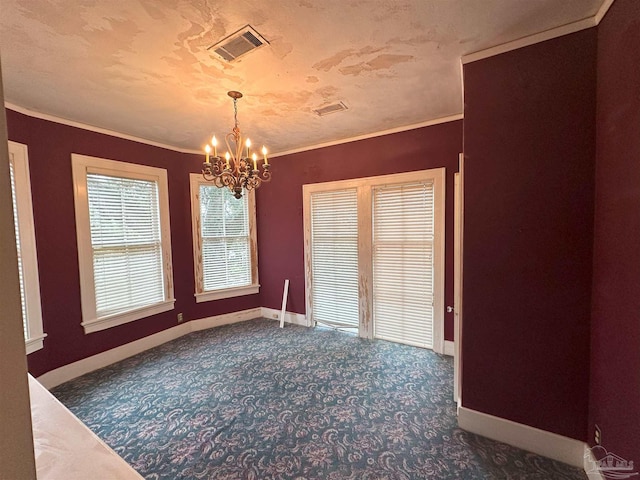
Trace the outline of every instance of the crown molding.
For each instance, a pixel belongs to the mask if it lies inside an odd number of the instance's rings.
[[[5,101],[5,108],[31,117],[53,122],[86,130],[136,142],[182,153],[202,155],[203,154],[201,150],[186,149],[110,130],[70,120],[52,115],[39,112]],[[307,151],[354,141],[381,136],[438,124],[463,119],[462,113],[423,122],[372,133],[300,148],[277,153],[269,154],[271,158]]]
[[[78,128],[85,130],[107,135],[144,144],[161,148],[181,153],[194,154],[201,154],[202,152],[198,150],[188,149],[178,147],[138,137],[123,133],[99,127],[94,126],[52,115],[39,112],[5,101],[5,108],[25,115],[31,117],[56,123]]]
[[[614,2],[614,0],[603,0],[602,4],[594,16],[588,17],[584,19],[528,36],[519,39],[467,54],[461,57],[461,64],[466,64],[521,48],[535,44],[597,26],[604,17]]]
[[[604,0],[604,1],[594,18],[595,18],[596,25],[599,25],[602,20],[614,2],[614,0]]]
[[[452,115],[431,120],[409,125],[397,127],[390,129],[352,137],[313,145],[276,153],[271,154],[270,158],[278,157],[333,146],[346,143],[397,133],[435,125],[463,119],[463,113]]]
[[[579,21],[568,24],[502,44],[462,56],[461,60],[463,64],[467,64],[518,49],[570,34],[596,26],[595,17],[590,17]]]

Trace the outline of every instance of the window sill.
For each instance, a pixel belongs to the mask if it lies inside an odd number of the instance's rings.
[[[25,343],[27,355],[43,348],[43,341],[47,334],[41,334],[41,335],[28,339]]]
[[[252,285],[209,291],[195,294],[196,303],[200,303],[210,301],[235,297],[255,294],[259,293],[259,284]]]
[[[171,299],[166,301],[129,311],[95,319],[88,320],[81,323],[84,328],[85,334],[93,333],[137,320],[143,318],[174,309],[175,299]]]

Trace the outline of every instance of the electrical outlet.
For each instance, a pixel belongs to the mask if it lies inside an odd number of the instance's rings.
[[[273,319],[279,319],[279,314],[275,313],[273,313],[272,316]]]
[[[602,443],[602,433],[600,428],[596,423],[594,430],[594,440],[596,445],[601,445]]]
[[[184,318],[183,317],[183,313],[181,312],[177,314],[177,319],[178,323],[179,323],[183,322]]]

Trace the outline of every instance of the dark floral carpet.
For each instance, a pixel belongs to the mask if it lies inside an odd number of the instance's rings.
[[[194,333],[59,386],[52,393],[141,474],[148,479],[343,479],[364,480],[455,479],[587,479],[583,471],[458,429],[452,397],[452,360],[427,350],[381,341],[369,341],[336,331],[289,326],[281,330],[274,321],[257,320]]]

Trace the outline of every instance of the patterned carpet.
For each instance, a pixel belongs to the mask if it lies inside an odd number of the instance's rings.
[[[336,331],[290,326],[280,330],[274,321],[257,320],[194,333],[59,386],[51,392],[140,473],[147,479],[327,479],[331,480],[492,479],[586,480],[583,471],[458,429],[452,397],[452,360],[429,351],[382,341],[369,341]]]

